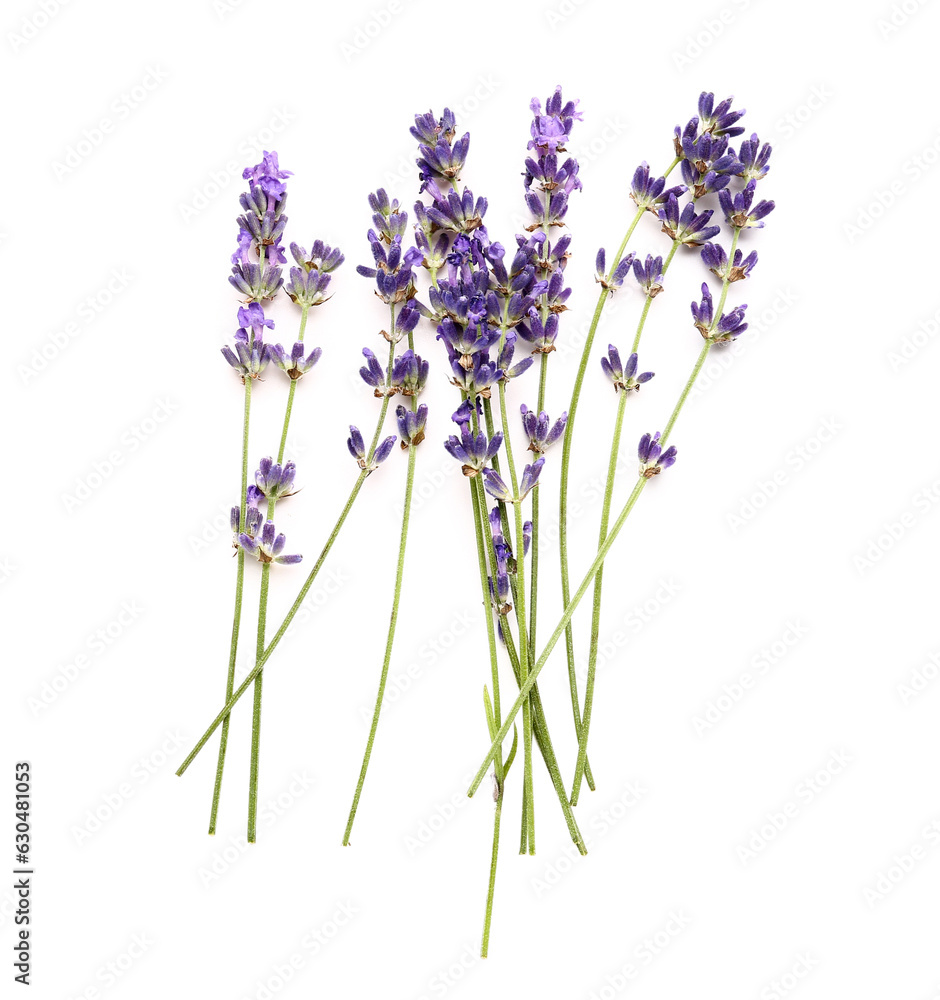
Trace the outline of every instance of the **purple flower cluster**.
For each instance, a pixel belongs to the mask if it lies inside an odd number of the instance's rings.
[[[241,194],[240,202],[243,212],[237,220],[239,226],[236,249],[232,256],[233,269],[229,281],[249,301],[259,301],[273,297],[284,282],[279,265],[287,262],[281,241],[287,220],[284,211],[287,201],[285,180],[292,174],[280,168],[277,153],[265,151],[261,162],[244,170],[243,178],[249,182],[249,190]]]
[[[242,382],[249,378],[254,379],[259,377],[271,359],[271,347],[263,342],[263,332],[265,328],[273,329],[274,321],[266,318],[262,306],[257,302],[252,302],[238,309],[238,321],[240,325],[234,334],[234,346],[225,345],[220,350],[227,362],[241,378]]]
[[[572,156],[560,161],[559,154],[564,153],[575,121],[583,117],[577,110],[578,101],[563,102],[561,86],[546,100],[544,114],[540,100],[533,98],[530,107],[534,114],[530,130],[532,136],[527,146],[535,154],[525,160],[526,204],[537,221],[529,229],[540,228],[546,232],[553,226],[563,226],[570,194],[582,187],[578,174],[580,166]]]
[[[677,449],[672,445],[664,451],[660,443],[661,434],[657,431],[653,436],[648,433],[644,434],[639,443],[638,450],[638,456],[640,461],[639,474],[646,478],[651,478],[674,464],[677,456]]]

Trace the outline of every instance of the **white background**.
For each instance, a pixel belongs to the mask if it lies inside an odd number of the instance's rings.
[[[522,7],[485,0],[466,8],[409,2],[132,4],[17,0],[3,10],[6,135],[0,253],[6,288],[5,467],[2,608],[6,639],[3,769],[26,757],[35,769],[34,991],[41,997],[185,998],[500,996],[911,998],[940,996],[937,950],[939,729],[935,575],[940,474],[935,453],[939,325],[932,210],[940,167],[940,122],[934,109],[936,4],[684,3],[638,7],[599,0]],[[572,297],[559,344],[582,335],[595,301],[594,251],[617,246],[631,212],[626,183],[641,158],[660,170],[671,158],[671,127],[690,118],[703,87],[749,108],[745,124],[776,147],[761,194],[778,202],[765,230],[748,236],[762,263],[730,301],[749,301],[752,328],[706,377],[675,431],[680,461],[645,492],[608,565],[603,636],[616,647],[600,670],[591,751],[598,788],[577,809],[591,854],[576,863],[542,765],[536,765],[537,857],[518,857],[518,779],[508,791],[490,960],[477,960],[490,846],[490,787],[468,802],[463,790],[487,747],[480,690],[488,675],[464,485],[440,446],[455,400],[430,330],[421,326],[421,348],[433,362],[429,439],[419,452],[417,505],[391,688],[351,848],[339,847],[380,665],[405,464],[399,452],[368,484],[321,578],[315,613],[283,645],[266,674],[261,796],[260,843],[244,849],[249,706],[235,712],[218,836],[206,837],[216,741],[181,780],[172,771],[221,704],[234,573],[224,515],[237,494],[241,388],[218,352],[234,330],[235,297],[226,280],[242,169],[273,146],[291,171],[288,239],[340,243],[348,259],[307,333],[324,360],[300,387],[290,445],[304,489],[279,514],[292,545],[312,561],[356,474],[345,448],[346,425],[373,426],[376,402],[356,376],[362,346],[375,346],[385,313],[354,264],[367,261],[368,192],[383,183],[409,206],[416,195],[412,114],[449,104],[473,137],[464,181],[489,198],[489,233],[508,244],[524,219],[520,176],[534,94],[544,99],[559,81],[585,112],[572,142],[585,186],[570,207]],[[704,272],[688,254],[655,303],[640,357],[658,376],[631,404],[623,451],[663,422],[701,344],[687,311]],[[573,484],[584,512],[571,523],[575,577],[591,561],[614,397],[593,360],[578,426]],[[541,686],[566,778],[575,761],[563,657],[553,658]],[[286,387],[273,370],[255,395],[252,461],[274,448]],[[612,301],[597,340],[629,343],[642,299],[633,289]],[[566,405],[577,352],[554,355],[548,395],[553,416]],[[555,548],[544,554],[543,639],[559,612]],[[306,571],[276,568],[270,621],[278,622]],[[5,981],[13,979],[11,893],[0,890]],[[242,668],[249,663],[258,566],[249,565]],[[273,307],[277,339],[291,343],[297,314],[286,300]],[[669,248],[649,216],[632,244],[641,253]],[[558,457],[550,454],[542,508],[555,511]],[[747,671],[755,683],[732,707],[721,695]],[[788,636],[792,643],[763,674],[753,661]],[[534,399],[533,379],[514,387],[514,405]],[[12,869],[12,805],[2,859]],[[717,723],[696,731],[711,702]]]

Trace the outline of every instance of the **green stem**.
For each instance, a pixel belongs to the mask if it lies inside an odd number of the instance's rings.
[[[254,684],[251,740],[247,839],[250,844],[256,841],[256,829],[260,750],[260,733],[262,706],[262,691],[263,677],[259,674]],[[256,646],[256,659],[263,654],[265,642],[266,618],[269,588],[270,563],[265,563],[262,568]],[[276,462],[282,464],[290,425],[297,380],[291,377]],[[297,341],[303,342],[309,309],[305,303],[302,307]],[[272,497],[268,501],[266,515],[268,521],[273,520],[276,498]]]
[[[213,733],[228,717],[235,705],[262,670],[289,627],[324,563],[368,475],[365,469],[359,475],[341,513],[328,538],[313,568],[301,588],[295,600],[274,636],[247,676],[227,700],[224,706],[198,741],[175,773],[182,776]]]
[[[400,602],[415,472],[416,445],[408,445],[408,464],[400,541],[394,589],[393,601],[380,680],[370,730],[356,788],[348,818],[343,839],[343,845],[348,846],[350,836],[371,757],[385,690],[393,647]]]
[[[578,804],[581,782],[585,769],[587,744],[591,719],[600,623],[603,568],[601,564],[594,581],[593,608],[587,678],[586,682],[584,707],[581,723],[577,762],[570,799],[573,806]],[[620,396],[611,447],[601,517],[598,548],[602,546],[606,539],[613,494],[623,421],[628,393],[625,389]]]
[[[523,684],[529,672],[529,660],[525,600],[526,596],[523,523],[519,495],[518,481],[513,455],[506,403],[505,382],[500,382],[498,386],[501,418],[506,457],[514,501],[513,506],[515,529],[513,549],[516,566],[515,610],[519,635],[519,657]],[[523,807],[523,834],[521,838],[520,853],[535,854],[534,802],[533,797],[531,700],[527,699],[523,709],[524,788]]]
[[[245,551],[239,547],[237,554],[235,601],[230,646],[230,652],[226,684],[226,701],[230,698],[233,692],[242,607],[244,579]],[[244,530],[246,511],[248,467],[248,447],[252,380],[249,376],[245,380],[241,468],[241,495],[239,511],[239,530]],[[230,720],[226,718],[222,728],[210,816],[209,835],[215,834],[228,740]]]
[[[260,744],[260,734],[263,676],[259,673],[254,682],[249,791],[247,841],[253,844],[256,840],[257,809]],[[256,647],[256,659],[264,654],[266,613],[270,572],[270,563],[265,563],[262,568]]]
[[[468,791],[471,796],[476,791],[497,746],[501,744],[514,720],[525,701],[540,672],[603,563],[649,479],[641,475],[576,592],[567,605],[560,621],[534,667],[520,687],[519,695],[506,717],[483,763],[477,773]],[[703,366],[713,342],[706,339],[692,372],[679,398],[660,439],[660,444],[664,445],[676,421]]]
[[[481,950],[481,958],[488,958],[488,950],[494,898],[498,857],[501,815],[503,796],[502,788],[497,793],[494,821],[489,878]]]
[[[577,805],[582,779],[586,773],[587,758],[586,753],[592,710],[601,617],[603,578],[603,566],[595,577],[589,653],[584,705],[581,721],[578,756],[571,794],[572,805]],[[626,402],[628,394],[625,390],[620,397],[612,442],[601,518],[599,546],[605,541],[617,469],[617,462]],[[647,295],[631,348],[631,354],[637,353],[654,296]],[[662,273],[665,276],[681,243],[674,240],[663,266]],[[594,791],[594,786],[589,776],[589,786]]]
[[[585,374],[599,321],[609,294],[607,289],[602,287],[584,345],[568,409],[568,417],[562,450],[559,513],[559,547],[563,606],[568,607],[570,596],[569,563],[567,537],[568,509],[567,503],[570,459],[576,416]],[[565,631],[570,694],[576,733],[580,741],[581,722],[574,649],[573,631],[569,623]],[[619,262],[645,209],[638,208],[613,259],[614,267]],[[667,178],[682,158],[676,156],[663,175]]]

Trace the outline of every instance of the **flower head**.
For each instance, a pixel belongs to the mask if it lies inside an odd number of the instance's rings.
[[[304,356],[304,343],[297,341],[293,346],[289,354],[282,345],[277,344],[270,347],[270,359],[273,364],[287,374],[290,379],[295,380],[299,379],[319,361],[323,350],[319,347],[313,348],[308,355]]]
[[[764,218],[774,210],[775,202],[767,200],[762,200],[756,204],[752,204],[756,187],[756,181],[752,179],[748,181],[744,188],[738,193],[733,195],[726,189],[719,194],[719,202],[728,223],[737,229],[752,228],[761,228],[765,225]]]
[[[615,392],[622,390],[627,391],[634,390],[638,391],[641,386],[655,376],[653,372],[645,372],[637,375],[638,361],[638,356],[635,352],[629,356],[626,365],[623,365],[618,349],[613,345],[609,345],[607,356],[601,359],[601,366],[605,374],[613,384]]]
[[[379,444],[371,458],[367,453],[362,434],[356,426],[350,424],[350,436],[347,441],[347,446],[350,453],[357,461],[360,468],[368,474],[373,472],[388,458],[397,439],[394,435],[387,437]]]
[[[663,291],[663,257],[647,255],[644,262],[636,258],[633,262],[634,277],[640,286],[651,299]]]
[[[772,148],[768,143],[761,146],[757,133],[751,135],[749,139],[742,140],[737,156],[737,169],[735,173],[747,181],[762,179],[770,169],[769,164]]]
[[[513,497],[509,488],[497,472],[489,467],[482,471],[486,491],[497,500],[510,503],[521,503],[537,485],[540,474],[544,465],[545,459],[541,457],[535,462],[525,466],[519,485],[519,497]]]
[[[450,455],[462,464],[463,474],[468,477],[476,476],[489,464],[498,452],[503,439],[502,432],[496,432],[490,439],[483,430],[474,435],[469,423],[457,421],[457,417],[468,416],[470,410],[459,409],[454,416],[460,430],[460,438],[452,434],[443,445]]]
[[[259,530],[258,518],[249,520],[248,528],[253,530],[247,530],[238,535],[238,544],[247,554],[252,555],[262,563],[297,564],[303,559],[301,555],[284,555],[283,551],[286,545],[286,538],[284,534],[278,534],[273,521],[266,521]],[[260,512],[255,512],[260,519]]]
[[[701,251],[701,258],[710,271],[723,280],[730,282],[746,279],[756,265],[758,258],[756,251],[752,251],[745,258],[741,249],[735,249],[733,261],[729,261],[727,254],[719,244],[709,243],[704,246]]]
[[[606,268],[606,253],[603,247],[598,250],[596,258],[596,282],[601,284],[605,290],[612,291],[620,288],[629,273],[634,260],[634,254],[630,253],[620,259],[608,275]]]
[[[274,462],[270,456],[261,459],[254,478],[257,495],[268,500],[274,500],[291,495],[295,492],[293,488],[296,471],[295,463],[289,461],[283,465]]]
[[[674,445],[663,451],[660,442],[661,434],[657,431],[654,435],[644,434],[639,443],[638,454],[640,462],[639,475],[649,479],[658,474],[675,463],[677,451]]]
[[[318,270],[322,272],[329,273],[339,268],[346,259],[338,247],[334,248],[317,238],[309,251],[295,242],[290,245],[291,254],[298,265],[307,270]]]
[[[536,150],[539,155],[563,151],[568,140],[574,121],[582,119],[582,114],[577,111],[578,100],[564,103],[560,84],[547,100],[543,114],[541,102],[534,97],[529,105],[535,116],[530,128],[531,138],[527,148]]]
[[[716,136],[726,135],[732,137],[742,134],[745,129],[734,125],[745,115],[745,109],[732,110],[733,95],[715,105],[714,101],[714,94],[709,92],[702,92],[699,98],[698,107],[700,125],[703,132]]]
[[[542,411],[537,414],[522,404],[520,408],[524,430],[529,440],[528,450],[533,451],[537,456],[541,456],[549,447],[561,438],[564,433],[567,422],[567,412],[563,412],[559,418],[552,425],[547,411]]]
[[[671,194],[657,214],[662,222],[662,231],[674,240],[687,246],[698,247],[720,233],[720,227],[707,225],[713,214],[712,210],[706,210],[696,215],[695,206],[692,202],[687,203],[680,213],[677,198]]]
[[[525,323],[521,323],[517,328],[519,337],[533,346],[533,353],[549,353],[556,349],[554,345],[558,332],[558,315],[551,311],[544,322],[538,313],[531,315]]]
[[[399,405],[396,410],[396,415],[402,449],[406,450],[411,446],[416,446],[424,441],[428,410],[427,406],[422,404],[415,411]]]
[[[285,287],[285,291],[294,303],[303,307],[313,307],[324,303],[330,296],[325,294],[331,279],[330,273],[313,268],[308,270],[302,267],[291,267],[290,272],[290,279]]]

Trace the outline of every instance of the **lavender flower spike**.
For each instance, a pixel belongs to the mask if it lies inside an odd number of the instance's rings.
[[[701,92],[698,103],[699,118],[702,132],[718,136],[726,135],[732,137],[742,134],[744,131],[743,127],[734,127],[736,122],[744,116],[746,110],[731,111],[734,96],[730,96],[716,105],[714,103],[714,94],[709,92]]]
[[[599,248],[596,258],[596,282],[601,284],[603,288],[609,291],[613,291],[620,288],[630,270],[634,260],[634,254],[630,253],[621,259],[608,275],[606,271],[606,253],[604,248]]]
[[[281,344],[270,346],[270,359],[273,364],[287,374],[290,379],[297,380],[316,365],[322,354],[322,348],[316,347],[304,358],[304,346],[302,342],[295,342],[289,355]]]
[[[753,198],[756,187],[756,180],[749,180],[743,190],[733,196],[726,190],[719,193],[719,202],[728,223],[737,229],[752,228],[763,228],[764,224],[763,219],[774,210],[775,205],[773,201],[763,200],[752,207]]]
[[[622,363],[618,349],[613,345],[609,345],[607,356],[601,359],[601,365],[604,372],[613,384],[616,392],[622,389],[623,391],[639,390],[640,386],[654,377],[654,372],[645,372],[637,375],[638,361],[638,354],[632,353],[629,357],[625,367]]]
[[[727,254],[719,244],[709,243],[704,246],[701,251],[701,258],[710,271],[723,280],[730,282],[746,279],[758,262],[758,254],[754,250],[745,257],[741,249],[736,249],[733,261],[729,262]]]
[[[633,269],[635,278],[648,297],[653,298],[662,292],[663,266],[663,257],[647,255],[644,263],[637,259],[633,261]]]
[[[691,309],[695,326],[705,339],[718,343],[727,342],[734,339],[746,330],[748,325],[744,320],[747,305],[740,305],[730,312],[715,318],[712,297],[707,284],[701,285],[702,297],[700,303],[691,303]]]
[[[670,195],[663,208],[659,210],[658,216],[662,222],[662,231],[674,240],[687,246],[698,247],[719,234],[720,226],[707,226],[713,213],[710,209],[696,215],[693,202],[687,203],[680,214],[677,197]],[[720,198],[728,193],[723,191]]]
[[[529,441],[528,449],[540,457],[548,448],[562,437],[567,423],[567,412],[563,412],[552,426],[547,412],[543,411],[537,414],[522,404],[520,408],[522,417],[523,426]]]
[[[423,404],[414,411],[399,405],[396,410],[396,415],[402,450],[408,450],[409,446],[416,446],[424,441],[428,410],[427,406]]]
[[[742,140],[737,158],[738,160],[736,174],[747,181],[762,179],[770,169],[769,161],[772,150],[771,145],[766,143],[761,147],[757,134],[752,134],[748,140]]]
[[[537,485],[540,474],[544,465],[545,459],[540,457],[535,463],[525,466],[519,486],[520,495],[516,497],[512,496],[509,488],[496,471],[490,468],[483,469],[484,487],[489,494],[498,500],[509,503],[521,503]]]
[[[639,443],[638,454],[640,462],[639,475],[650,479],[675,463],[677,451],[674,445],[663,451],[659,443],[661,435],[658,431],[654,435],[644,434]]]
[[[657,213],[662,204],[672,195],[678,197],[684,194],[687,190],[685,184],[666,189],[664,176],[658,178],[651,176],[648,163],[644,160],[633,174],[630,196],[637,206],[650,212]]]
[[[296,492],[293,488],[296,471],[295,462],[288,462],[283,465],[274,462],[271,457],[264,457],[259,463],[259,467],[255,474],[255,485],[259,495],[268,500],[273,500],[292,495]]]
[[[284,534],[277,534],[273,521],[266,521],[260,535],[244,532],[239,535],[238,544],[247,554],[255,556],[262,563],[297,564],[303,559],[300,554],[286,555],[282,554],[286,544],[286,538]]]
[[[360,468],[368,474],[374,472],[388,457],[397,438],[393,435],[384,439],[377,447],[370,463],[362,435],[357,427],[350,425],[350,436],[347,441],[347,446],[350,453],[357,461]]]
[[[496,432],[491,439],[482,431],[474,435],[468,423],[460,423],[460,439],[452,434],[444,444],[445,449],[454,458],[462,463],[463,474],[468,477],[473,477],[480,473],[496,455],[504,438],[501,432]],[[460,416],[465,412],[461,407],[454,416]]]

